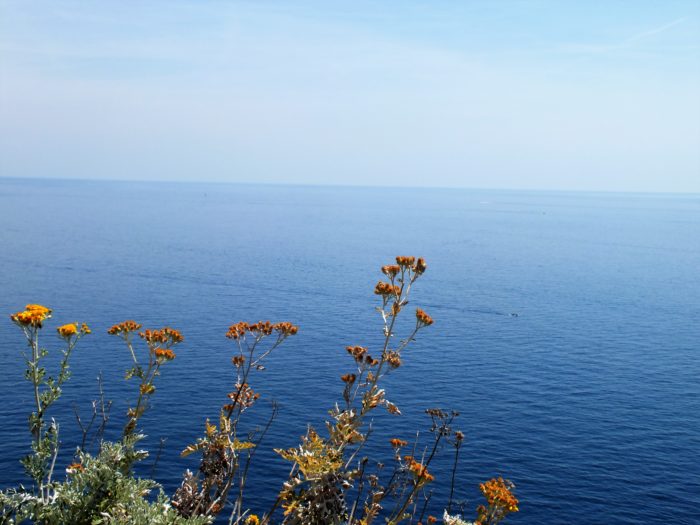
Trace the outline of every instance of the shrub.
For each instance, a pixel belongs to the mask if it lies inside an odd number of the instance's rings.
[[[239,427],[244,414],[254,406],[260,395],[250,386],[266,357],[299,331],[291,322],[235,323],[225,334],[234,343],[235,386],[215,423],[206,422],[203,434],[181,453],[200,456],[197,473],[185,472],[180,486],[170,498],[155,481],[134,476],[133,466],[149,454],[139,448],[139,422],[156,390],[156,379],[176,357],[174,348],[184,340],[180,332],[169,327],[150,331],[131,319],[112,326],[107,333],[122,339],[132,360],[125,379],[137,380],[136,399],[127,412],[121,438],[114,443],[102,440],[109,404],[93,402],[93,420],[86,426],[78,419],[84,436],[62,482],[55,479],[59,442],[59,424],[46,418],[50,408],[60,397],[62,386],[70,378],[69,359],[78,342],[91,331],[86,324],[71,323],[56,329],[65,346],[56,376],[48,376],[42,360],[49,352],[39,345],[39,335],[53,312],[44,306],[31,304],[10,318],[23,332],[30,350],[25,355],[26,377],[33,387],[34,409],[29,419],[33,453],[21,460],[33,486],[7,489],[0,493],[2,523],[33,522],[51,524],[114,524],[137,523],[172,524],[206,524],[228,515],[228,523],[251,525],[278,523],[292,525],[367,525],[380,520],[390,525],[409,523],[468,524],[458,515],[452,515],[455,476],[464,435],[453,426],[458,413],[435,408],[426,409],[432,426],[410,442],[396,437],[389,442],[394,454],[390,468],[361,454],[371,434],[370,418],[378,408],[397,416],[401,413],[382,387],[382,379],[402,365],[406,349],[421,331],[433,325],[433,318],[419,307],[414,311],[415,323],[403,338],[398,338],[396,319],[406,312],[411,289],[428,268],[422,258],[396,257],[396,264],[381,267],[385,277],[374,289],[380,303],[377,309],[382,321],[383,344],[375,351],[358,345],[345,348],[354,366],[340,377],[343,399],[331,407],[324,431],[309,427],[297,447],[275,450],[292,467],[271,508],[259,516],[244,506],[248,470],[268,426],[242,440]],[[475,524],[494,525],[519,508],[511,482],[497,477],[480,485],[487,504],[478,506]],[[454,451],[450,496],[441,519],[425,515],[434,478],[430,468],[434,459],[446,446]],[[99,442],[97,454],[90,454],[84,446],[98,412],[102,420],[93,437]],[[145,352],[136,347],[139,339],[145,343]]]

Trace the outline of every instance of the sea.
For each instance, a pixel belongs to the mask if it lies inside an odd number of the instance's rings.
[[[413,307],[421,307],[435,319],[406,349],[402,366],[385,378],[386,397],[401,409],[401,417],[377,410],[364,454],[391,467],[391,437],[419,442],[418,452],[431,440],[429,407],[458,411],[453,427],[465,433],[455,480],[453,509],[471,517],[481,500],[478,483],[499,475],[513,481],[521,509],[505,521],[514,524],[700,524],[700,195],[447,189],[0,179],[0,413],[0,485],[2,489],[27,482],[18,459],[29,451],[28,415],[32,409],[31,385],[23,378],[25,341],[8,317],[28,303],[41,303],[54,310],[41,335],[52,367],[62,346],[54,328],[69,321],[87,322],[93,331],[74,350],[71,379],[48,415],[58,421],[62,445],[57,468],[60,479],[82,436],[76,414],[87,424],[101,374],[105,399],[112,401],[105,438],[118,438],[138,385],[123,378],[131,357],[121,341],[106,334],[111,325],[130,318],[148,328],[175,327],[185,335],[175,360],[163,366],[150,407],[140,424],[150,456],[139,466],[138,475],[153,476],[172,495],[186,469],[197,470],[197,457],[182,458],[179,453],[203,433],[206,419],[215,420],[235,382],[234,343],[225,337],[229,325],[239,321],[291,321],[300,331],[272,353],[249,383],[262,397],[243,417],[248,430],[267,423],[275,402],[279,410],[252,463],[247,507],[260,514],[270,506],[290,470],[273,449],[294,447],[310,425],[323,434],[329,410],[342,399],[341,375],[354,370],[344,347],[357,344],[377,353],[383,332],[374,285],[383,277],[379,269],[399,255],[424,256],[429,268],[413,287],[405,323],[399,323],[397,338],[410,330]],[[425,512],[441,517],[448,500],[454,449],[446,446],[431,465],[435,478]]]

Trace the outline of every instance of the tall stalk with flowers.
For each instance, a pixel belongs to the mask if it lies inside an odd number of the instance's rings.
[[[459,413],[438,408],[426,409],[431,425],[411,439],[391,438],[391,461],[373,461],[365,454],[376,410],[382,408],[395,417],[402,413],[383,388],[385,376],[401,367],[408,348],[421,331],[433,325],[433,318],[420,307],[413,310],[405,329],[396,320],[405,314],[415,283],[428,270],[424,259],[400,255],[395,263],[380,268],[385,277],[373,289],[379,300],[377,311],[381,320],[381,337],[376,349],[354,344],[345,348],[354,366],[341,376],[341,399],[332,407],[323,432],[309,426],[298,447],[275,450],[292,467],[270,510],[259,517],[247,508],[245,496],[250,465],[278,411],[275,404],[267,426],[245,433],[241,421],[261,397],[252,387],[256,373],[264,370],[263,361],[290,337],[298,334],[298,327],[288,322],[237,323],[230,326],[225,336],[234,343],[232,385],[215,422],[205,421],[204,433],[181,454],[200,456],[196,474],[188,470],[173,497],[167,497],[157,482],[134,475],[135,464],[149,455],[135,446],[142,439],[141,420],[156,392],[156,379],[176,357],[173,349],[185,341],[181,333],[170,327],[142,330],[141,324],[130,320],[112,326],[107,333],[123,340],[132,361],[125,378],[139,382],[135,402],[130,405],[120,439],[111,443],[102,439],[106,418],[104,398],[101,402],[103,421],[94,438],[99,440],[98,454],[92,455],[84,448],[92,424],[84,425],[75,411],[83,437],[63,481],[54,478],[59,446],[58,422],[46,419],[48,409],[57,401],[70,374],[69,359],[79,339],[91,332],[86,324],[70,323],[58,327],[57,333],[65,346],[57,373],[49,377],[43,363],[48,351],[38,343],[43,325],[53,314],[49,308],[31,303],[10,318],[22,331],[30,350],[23,355],[27,366],[25,376],[32,386],[33,411],[29,417],[33,453],[21,461],[34,483],[32,490],[21,487],[0,491],[0,523],[81,524],[127,525],[133,523],[206,525],[222,519],[227,509],[229,525],[366,525],[382,522],[388,525],[426,525],[495,525],[520,508],[511,482],[497,477],[479,485],[487,504],[477,506],[475,521],[469,522],[452,513],[455,504],[455,480],[464,434],[453,427]],[[435,480],[433,460],[448,446],[455,448],[449,495],[442,519],[428,514]],[[93,402],[93,419],[96,415],[97,402]]]

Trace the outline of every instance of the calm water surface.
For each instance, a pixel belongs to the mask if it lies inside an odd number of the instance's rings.
[[[469,510],[478,504],[477,482],[499,474],[514,480],[523,505],[510,523],[614,524],[700,524],[700,196],[499,192],[460,190],[379,189],[184,184],[53,182],[0,179],[0,312],[11,313],[32,301],[55,308],[46,342],[54,344],[53,326],[76,320],[87,321],[95,332],[75,351],[74,374],[53,414],[60,422],[64,441],[71,444],[77,435],[73,406],[86,415],[97,390],[95,376],[103,371],[107,396],[116,401],[109,436],[120,432],[126,402],[136,385],[123,382],[129,353],[105,333],[110,324],[132,317],[152,328],[168,324],[181,329],[187,339],[159,381],[151,412],[142,421],[149,448],[168,438],[154,476],[171,492],[185,468],[196,468],[196,461],[177,454],[202,431],[206,417],[214,417],[233,381],[232,344],[223,336],[229,324],[239,320],[289,320],[301,326],[300,333],[272,356],[253,384],[265,396],[249,418],[250,425],[265,421],[271,399],[280,402],[280,412],[254,466],[250,504],[262,511],[286,475],[287,467],[270,449],[295,445],[309,422],[318,425],[341,390],[338,375],[351,369],[345,345],[377,346],[381,334],[372,291],[381,267],[397,254],[424,255],[430,267],[415,289],[412,305],[424,307],[437,321],[405,355],[405,365],[386,381],[388,396],[404,410],[403,418],[377,417],[371,450],[388,455],[388,437],[408,437],[429,424],[422,410],[435,406],[458,409],[467,441],[458,475],[459,496]],[[6,317],[0,324],[0,488],[24,481],[17,458],[27,452],[30,387],[23,379],[22,336]],[[432,513],[441,513],[450,463],[447,457],[435,465],[440,487],[433,497]],[[63,466],[73,452],[66,447]]]

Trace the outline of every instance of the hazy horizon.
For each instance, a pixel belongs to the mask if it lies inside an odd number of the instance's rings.
[[[235,2],[178,0],[170,2],[86,4],[72,0],[30,3],[0,0],[0,177],[99,180],[191,181],[272,184],[667,193],[700,193],[700,3],[689,1],[583,4],[533,0],[465,3],[408,1],[399,5],[364,2],[325,3],[309,1]]]

